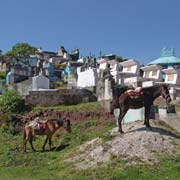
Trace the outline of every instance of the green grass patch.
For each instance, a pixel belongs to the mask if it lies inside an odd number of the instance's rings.
[[[102,112],[103,110],[102,105],[101,107],[100,103],[96,102],[89,102],[87,103],[81,103],[77,105],[66,105],[68,106],[62,105],[58,106],[44,107],[39,106],[32,108],[36,111],[41,110],[55,110],[60,111],[75,112]]]
[[[160,157],[160,163],[152,166],[148,165],[127,165],[127,162],[119,160],[116,158],[112,158],[112,163],[101,166],[91,169],[83,170],[79,170],[75,169],[73,163],[68,163],[64,161],[69,158],[74,156],[77,152],[77,147],[85,142],[98,137],[101,137],[105,140],[109,140],[108,131],[116,126],[114,120],[110,119],[102,122],[97,119],[93,119],[74,125],[71,133],[63,133],[59,130],[53,137],[54,145],[59,145],[56,151],[49,151],[41,152],[41,147],[44,141],[44,137],[38,136],[34,144],[37,152],[32,152],[30,148],[29,144],[27,145],[28,153],[22,153],[22,144],[23,140],[21,134],[14,136],[4,133],[0,130],[0,180],[55,180],[59,179],[68,180],[117,180],[121,179],[126,180],[157,180],[168,179],[175,180],[179,179],[180,175],[180,155],[164,156]]]

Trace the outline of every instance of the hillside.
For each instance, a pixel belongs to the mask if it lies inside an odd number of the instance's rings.
[[[127,179],[140,180],[157,179],[159,180],[168,178],[171,179],[178,179],[180,176],[180,142],[179,135],[157,120],[149,122],[153,125],[151,129],[145,128],[142,121],[127,124],[123,124],[123,129],[126,134],[118,134],[114,118],[104,113],[97,103],[91,103],[73,106],[48,108],[39,107],[33,111],[59,114],[59,113],[70,118],[72,123],[72,133],[66,133],[60,129],[53,137],[54,147],[50,152],[47,147],[45,152],[40,151],[45,137],[36,136],[36,141],[33,142],[37,152],[33,152],[28,144],[27,148],[28,152],[23,154],[22,147],[22,143],[23,137],[22,132],[14,136],[3,132],[1,127],[0,130],[0,180],[8,179],[27,180],[35,179],[46,180],[66,179],[71,180],[89,180],[93,179],[106,180]]]
[[[180,137],[172,133],[164,127],[159,125],[158,122],[151,122],[153,127],[148,129],[144,126],[142,121],[138,121],[128,124],[124,124],[123,127],[126,133],[121,135],[118,131],[118,127],[114,128],[107,133],[106,136],[109,136],[110,140],[106,141],[102,138],[97,138],[85,143],[79,147],[77,151],[80,153],[74,157],[69,159],[68,162],[74,162],[76,167],[80,169],[86,169],[95,167],[100,165],[100,164],[104,165],[106,163],[111,163],[111,159],[112,157],[116,158],[120,160],[124,160],[128,162],[128,164],[148,164],[153,165],[159,163],[158,157],[162,155],[170,155],[179,153]]]

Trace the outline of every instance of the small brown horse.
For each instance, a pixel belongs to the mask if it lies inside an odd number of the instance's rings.
[[[32,121],[28,122],[25,123],[24,128],[23,149],[25,153],[26,151],[26,145],[28,140],[30,144],[33,151],[35,151],[35,149],[32,142],[34,138],[35,135],[46,135],[46,138],[42,147],[43,150],[45,150],[45,147],[48,140],[49,142],[49,148],[51,151],[52,139],[52,135],[60,128],[64,128],[67,132],[71,132],[71,125],[70,120],[48,120],[43,123],[39,123],[40,127],[39,129],[34,129],[32,125]]]
[[[123,133],[121,123],[123,118],[129,109],[138,109],[143,107],[145,108],[145,112],[144,117],[145,115],[144,121],[144,125],[145,123],[146,127],[150,127],[149,120],[150,111],[151,107],[152,106],[154,101],[157,97],[161,96],[165,99],[167,104],[170,103],[171,99],[167,85],[163,84],[159,84],[151,87],[145,87],[141,89],[140,93],[141,98],[132,98],[130,94],[128,92],[124,92],[119,98],[115,99],[111,102],[111,110],[113,110],[115,108],[120,108],[120,113],[118,118],[119,132]]]

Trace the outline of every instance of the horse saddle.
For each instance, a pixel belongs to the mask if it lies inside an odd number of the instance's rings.
[[[137,99],[135,100],[141,99],[142,99],[142,98],[144,94],[144,92],[141,87],[139,87],[134,90],[127,90],[126,92],[130,97],[132,99]]]
[[[41,122],[34,120],[33,122],[32,120],[29,124],[30,127],[35,130],[45,129],[47,125],[46,122]]]

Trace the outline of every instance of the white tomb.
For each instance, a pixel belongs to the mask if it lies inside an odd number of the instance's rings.
[[[154,79],[161,81],[162,79],[162,67],[158,65],[153,65],[149,66],[142,67],[140,68],[144,71],[143,75],[143,78],[147,78]]]
[[[169,91],[170,93],[172,101],[173,100],[177,99],[179,102],[180,93],[179,88],[175,87],[176,86],[180,86],[180,70],[178,69],[171,68],[167,69],[164,69],[163,71],[165,74],[165,83],[170,84],[172,84],[172,88],[171,86]]]
[[[118,74],[119,74],[120,69],[120,65],[116,60],[112,60],[107,62],[110,64],[110,68],[111,74],[115,80],[115,82],[118,82],[119,78]]]
[[[155,81],[161,82],[162,80],[162,67],[158,65],[153,65],[149,66],[142,67],[140,68],[144,71],[143,74],[143,78],[142,87],[144,87],[153,86],[155,83]]]
[[[79,67],[77,70],[78,77],[77,82],[77,86],[81,88],[87,87],[91,87],[96,86],[97,83],[98,77],[97,69],[95,68],[89,68],[86,70],[81,72]]]
[[[123,67],[122,72],[119,73],[119,84],[123,85],[127,85],[128,84],[133,86],[136,87],[138,86],[138,83],[142,81],[142,78],[140,76],[140,63],[137,61],[133,59],[132,59],[119,63],[122,67]]]
[[[32,77],[32,90],[49,89],[50,86],[49,79],[42,75],[37,75],[39,76]]]
[[[132,73],[138,75],[139,75],[140,67],[140,63],[137,61],[133,59],[131,59],[120,63],[120,66],[121,64],[123,68],[122,71],[124,73]]]
[[[163,71],[165,74],[165,83],[173,84],[178,85],[180,85],[180,70],[178,69],[171,68],[167,69],[164,69]]]

